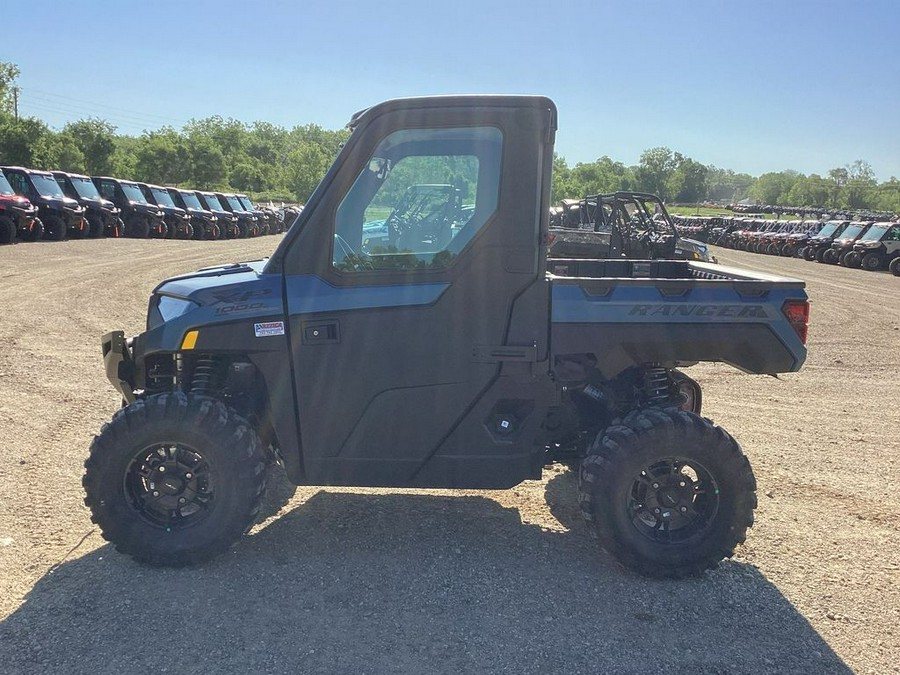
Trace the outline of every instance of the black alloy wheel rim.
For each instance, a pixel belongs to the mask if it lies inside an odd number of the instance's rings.
[[[719,509],[720,501],[719,488],[711,473],[698,462],[675,457],[661,459],[643,468],[633,482],[628,494],[626,506],[628,516],[632,524],[641,535],[654,542],[665,544],[677,544],[702,537],[711,526]]]
[[[214,484],[210,465],[197,450],[187,445],[174,443],[163,443],[146,447],[136,454],[125,473],[125,492],[130,505],[149,523],[170,531],[193,525],[206,518],[210,514],[215,498]]]

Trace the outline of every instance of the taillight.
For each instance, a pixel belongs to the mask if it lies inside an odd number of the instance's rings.
[[[782,312],[792,327],[800,338],[802,343],[806,344],[808,333],[809,309],[809,304],[808,300],[786,300],[782,307]]]

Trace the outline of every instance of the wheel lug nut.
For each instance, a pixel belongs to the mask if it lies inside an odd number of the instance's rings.
[[[159,468],[159,472],[164,472],[166,471],[166,467],[164,466],[160,466]]]
[[[687,484],[683,481],[682,480],[679,484],[680,487],[685,487],[686,485]]]
[[[152,494],[153,497],[157,497],[159,496],[159,492],[157,491],[153,491]]]
[[[660,509],[658,508],[654,508],[654,514],[658,514],[660,513]]]
[[[659,487],[659,483],[654,482],[652,485],[653,489],[658,489]]]
[[[189,480],[193,477],[191,473],[189,472],[185,474],[185,479]]]
[[[180,497],[178,501],[183,504],[184,502],[185,504],[186,500],[184,497]]]
[[[681,506],[680,509],[681,512],[684,513],[688,510],[687,509],[685,506]]]

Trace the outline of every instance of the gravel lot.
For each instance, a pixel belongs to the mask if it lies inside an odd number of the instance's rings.
[[[277,238],[207,243],[109,239],[0,247],[0,543],[0,673],[393,673],[635,673],[900,672],[900,436],[900,279],[888,275],[716,249],[723,262],[806,279],[813,303],[808,362],[802,372],[773,379],[712,364],[689,369],[704,387],[705,413],[736,436],[755,467],[760,499],[756,526],[734,560],[700,579],[664,583],[634,577],[600,553],[577,514],[575,475],[549,468],[542,479],[503,492],[299,489],[286,507],[260,525],[231,552],[198,569],[160,570],[139,566],[104,543],[82,503],[81,474],[91,437],[113,413],[119,400],[103,374],[98,337],[107,330],[141,331],[149,292],[161,278],[219,262],[262,257],[276,247]]]

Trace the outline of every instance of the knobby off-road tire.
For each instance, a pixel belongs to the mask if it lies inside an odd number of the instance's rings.
[[[17,230],[16,224],[8,216],[0,216],[0,244],[10,244],[15,243]]]
[[[749,462],[734,439],[725,431],[699,415],[674,409],[645,409],[629,414],[620,424],[612,426],[598,435],[582,463],[579,485],[581,512],[595,530],[602,547],[626,567],[646,576],[676,578],[694,575],[716,567],[722,559],[732,556],[736,546],[744,542],[756,505],[756,483]]]
[[[30,228],[21,234],[21,239],[26,242],[35,242],[43,238],[44,230],[43,222],[38,218],[34,218]]]
[[[105,227],[103,218],[95,214],[86,217],[88,224],[88,229],[85,236],[92,238],[101,238],[105,236]]]
[[[850,251],[842,255],[840,259],[840,264],[845,267],[850,268],[859,268],[861,263],[861,257],[859,253],[854,251]]]
[[[900,276],[900,257],[898,257],[893,259],[889,265],[889,271],[895,276]]]
[[[878,253],[869,253],[862,257],[861,256],[860,265],[861,267],[869,271],[874,271],[879,269],[882,265],[883,261],[882,256]]]
[[[181,566],[203,562],[225,551],[251,527],[259,511],[265,490],[266,456],[256,434],[244,419],[215,399],[178,393],[153,395],[119,410],[93,441],[84,476],[85,502],[103,535],[119,551],[150,565]]]
[[[56,216],[49,216],[44,219],[43,226],[43,235],[45,239],[55,241],[61,241],[66,238],[67,230],[65,222],[60,218]]]

